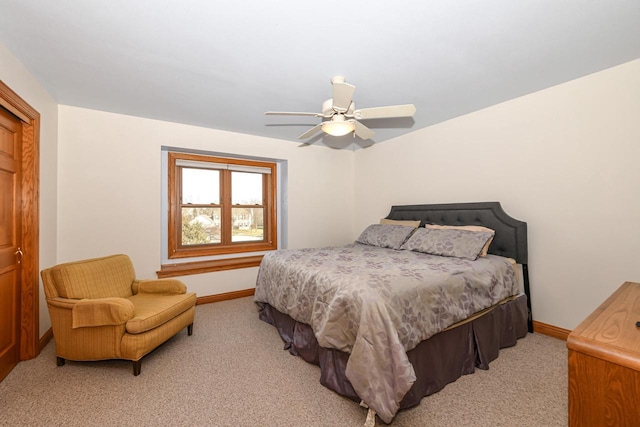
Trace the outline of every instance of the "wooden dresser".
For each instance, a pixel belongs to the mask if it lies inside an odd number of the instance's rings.
[[[636,327],[636,322],[640,321],[640,283],[626,282],[572,332],[567,338],[568,358],[569,418],[569,426],[581,427],[594,426],[640,426],[640,328]]]

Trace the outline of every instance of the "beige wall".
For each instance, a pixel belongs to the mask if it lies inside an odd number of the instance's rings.
[[[39,257],[40,265],[53,265],[56,260],[57,187],[57,130],[58,122],[57,103],[4,45],[0,42],[0,79],[41,115],[40,138],[40,243]],[[50,322],[43,291],[40,286],[39,315],[39,325],[40,335],[44,334],[50,327]]]
[[[354,200],[353,187],[353,152],[312,146],[300,147],[295,143],[72,107],[59,106],[59,121],[58,262],[117,253],[128,253],[132,258],[139,278],[152,278],[160,267],[161,251],[161,147],[166,146],[283,159],[288,160],[288,247],[320,246],[352,242]],[[187,286],[201,296],[251,288],[255,286],[257,268],[181,277]]]
[[[355,153],[356,231],[386,215],[393,204],[407,204],[476,201],[499,201],[509,214],[528,223],[529,237],[529,260],[534,320],[571,330],[625,280],[640,281],[640,139],[640,59],[626,64],[423,129]]]

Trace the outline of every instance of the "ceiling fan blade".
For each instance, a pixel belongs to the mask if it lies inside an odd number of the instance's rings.
[[[321,113],[301,112],[288,112],[272,111],[268,111],[263,114],[268,115],[287,115],[306,116],[323,117],[325,116]]]
[[[319,123],[304,133],[299,136],[298,139],[305,139],[310,137],[321,131],[322,123]]]
[[[362,139],[365,140],[372,138],[375,134],[375,132],[359,122],[354,120],[355,128],[355,132],[354,130],[355,135],[356,135]]]
[[[333,90],[333,108],[337,111],[343,113],[348,111],[355,90],[355,86],[342,82],[332,82]]]
[[[404,117],[412,117],[416,111],[414,104],[406,104],[404,105],[389,106],[381,107],[365,108],[354,111],[353,116],[356,120],[369,119],[387,118]]]

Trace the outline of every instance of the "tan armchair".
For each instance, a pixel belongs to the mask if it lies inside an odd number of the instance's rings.
[[[172,279],[146,280],[136,280],[133,264],[127,255],[113,255],[105,257],[62,264],[43,270],[41,274],[52,325],[58,366],[64,365],[66,359],[77,361],[90,361],[110,359],[132,360],[134,376],[140,374],[142,357],[186,327],[192,336],[196,297],[195,293],[186,293],[186,287],[181,281]]]

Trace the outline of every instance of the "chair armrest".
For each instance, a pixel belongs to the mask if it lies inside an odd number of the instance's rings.
[[[55,297],[51,298],[46,299],[48,305],[54,307],[68,310],[72,310],[75,305],[79,300],[77,299],[71,299],[60,297]]]
[[[148,280],[137,280],[133,282],[132,289],[134,294],[141,293],[170,294],[185,294],[187,290],[186,285],[178,279],[150,279]]]
[[[134,307],[133,303],[125,298],[119,298],[115,297],[113,298],[87,299],[77,300],[72,308],[72,328],[91,327],[117,325],[123,324],[134,317]]]

